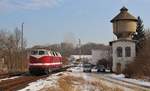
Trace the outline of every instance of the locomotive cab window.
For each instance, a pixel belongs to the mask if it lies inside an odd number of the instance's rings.
[[[39,51],[39,55],[45,55],[45,51]]]
[[[38,51],[31,51],[31,55],[38,55]]]

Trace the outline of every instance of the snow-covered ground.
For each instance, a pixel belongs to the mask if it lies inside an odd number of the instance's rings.
[[[139,79],[137,79],[125,78],[124,74],[117,75],[115,74],[111,74],[108,76],[119,80],[120,80],[132,83],[137,84],[144,86],[150,87],[150,82],[147,82],[143,80]]]
[[[57,85],[57,81],[60,76],[58,75],[63,74],[61,72],[59,73],[57,73],[50,76],[44,79],[41,79],[34,82],[28,84],[28,86],[20,90],[17,91],[38,91],[44,88],[48,87],[52,87],[52,86],[56,87]]]
[[[99,80],[93,77],[92,77],[89,75],[85,73],[81,73],[81,72],[77,73],[77,72],[60,72],[60,73],[56,73],[56,74],[54,74],[44,79],[41,79],[31,83],[32,83],[28,84],[28,86],[20,90],[17,91],[45,91],[46,90],[46,91],[116,91],[116,90],[113,90],[113,89],[116,89],[116,88],[119,89],[119,90],[117,90],[117,91],[123,91],[123,90],[120,90],[120,88],[117,88],[118,87],[112,86],[112,88],[103,83],[102,80]],[[50,90],[50,89],[55,88],[55,90]],[[65,89],[70,89],[70,90],[65,90]],[[104,90],[104,89],[109,89],[109,90]],[[60,89],[63,89],[63,90],[60,90]],[[63,86],[61,84],[63,84]],[[66,86],[64,86],[65,84]],[[62,87],[60,87],[61,85]],[[112,90],[110,90],[111,88]],[[46,89],[49,89],[49,90]],[[74,89],[72,90],[72,89]],[[66,81],[65,81],[66,80]],[[68,82],[68,83],[67,82]],[[69,86],[68,85],[69,85]],[[71,88],[70,88],[71,87]],[[59,89],[59,90],[58,89]]]
[[[74,67],[67,69],[67,71],[74,72],[83,72],[83,67]]]
[[[119,75],[111,74],[106,74],[106,75],[102,73],[96,74],[98,73],[85,73],[82,71],[83,69],[79,67],[74,67],[67,70],[70,71],[71,69],[71,72],[62,72],[54,74],[46,78],[38,80],[34,82],[28,84],[28,86],[18,91],[137,91],[137,90],[126,87],[124,87],[120,85],[115,84],[105,80],[101,79],[101,77],[112,78],[114,78],[120,80],[124,80],[129,82],[133,82],[137,84],[137,83],[140,84],[147,86],[150,86],[150,82],[146,82],[141,80],[131,79],[127,79],[123,74]],[[116,89],[118,90],[113,90]]]

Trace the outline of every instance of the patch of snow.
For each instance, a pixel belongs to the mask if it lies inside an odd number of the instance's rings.
[[[105,72],[112,72],[110,70],[106,69]]]
[[[83,67],[74,67],[67,69],[67,71],[76,72],[83,72]]]
[[[127,88],[127,87],[115,84],[108,81],[102,80],[100,81],[104,83],[102,84],[106,84],[108,87],[113,88],[113,87],[116,88],[114,87],[120,88],[124,91],[136,91],[130,88]]]
[[[97,80],[89,75],[91,74],[82,74],[82,77],[86,80],[92,81]]]
[[[59,77],[60,74],[63,74],[60,72],[61,73],[57,73],[50,76],[44,79],[41,79],[34,82],[28,84],[28,86],[23,89],[17,91],[38,91],[45,87],[50,87],[48,86],[53,87],[51,86],[56,87],[57,87],[57,81]]]
[[[84,79],[85,83],[78,82],[74,82],[75,86],[74,84],[75,88],[74,91],[80,90],[81,91],[99,91],[98,87],[95,86],[89,83],[91,82],[94,81],[92,82],[97,81],[97,79],[92,77],[87,73],[80,73],[76,74],[78,73],[69,72],[65,72],[64,75],[67,75],[75,77],[80,77]]]
[[[150,82],[147,82],[143,80],[139,79],[133,79],[129,78],[131,79],[127,78],[124,78],[120,80],[126,81],[132,83],[138,84],[143,86],[147,86],[150,87]]]
[[[18,91],[35,91],[39,90],[43,88],[46,81],[42,80],[38,80],[38,81],[30,83],[31,84],[27,84],[30,85],[25,88],[21,90]]]
[[[90,73],[86,73],[80,72],[78,74],[75,72],[61,72],[59,73],[53,74],[50,76],[44,79],[41,79],[37,81],[33,82],[29,84],[28,85],[28,86],[23,89],[19,90],[20,91],[39,91],[43,89],[52,88],[56,88],[57,90],[61,87],[59,87],[58,79],[63,76],[70,76],[79,77],[83,78],[83,82],[82,79],[80,83],[80,81],[74,81],[73,83],[75,84],[72,84],[74,88],[73,87],[74,91],[79,91],[77,90],[84,91],[100,91],[99,86],[98,88],[96,84],[96,86],[91,83],[95,82],[99,80],[95,77],[93,75],[92,77]],[[110,85],[110,86],[115,87],[115,86]],[[131,91],[129,90],[124,90],[127,91]]]
[[[14,78],[19,78],[21,76],[16,76],[14,77],[6,78],[0,79],[0,82],[5,80],[16,79]]]
[[[96,86],[86,83],[88,84],[82,84],[84,85],[77,86],[78,89],[79,87],[81,91],[99,91],[99,90]]]
[[[117,74],[112,74],[111,77],[120,78],[125,78],[125,75],[123,74],[115,75]]]
[[[93,81],[97,79],[93,77],[89,74],[91,73],[78,73],[78,74],[75,72],[70,72],[72,73],[68,72],[65,72],[64,75],[68,75],[76,77],[82,77],[84,80]]]
[[[109,75],[110,77],[120,80],[132,83],[137,84],[144,86],[146,86],[150,87],[150,82],[149,82],[139,79],[125,78],[124,74],[116,75],[117,74],[113,74]]]

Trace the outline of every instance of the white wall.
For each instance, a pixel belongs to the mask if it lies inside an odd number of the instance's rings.
[[[135,42],[131,40],[120,40],[116,41],[112,43],[112,47],[113,53],[112,52],[113,62],[113,71],[116,72],[117,63],[120,63],[121,65],[121,70],[123,70],[125,68],[126,64],[127,64],[133,61],[136,55],[135,44]],[[117,50],[116,52],[117,47],[122,47],[123,49],[123,56],[121,57],[117,57]],[[125,57],[125,47],[130,47],[131,49],[131,56],[129,57]]]
[[[86,59],[90,61],[92,60],[92,56],[90,55],[71,55],[69,58],[69,60],[73,61],[71,62],[76,62],[77,60],[81,58],[81,60],[84,59]]]

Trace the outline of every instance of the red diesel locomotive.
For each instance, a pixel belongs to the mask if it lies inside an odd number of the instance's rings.
[[[36,50],[32,50],[31,53],[29,63],[29,72],[32,74],[38,74],[42,72],[42,73],[46,73],[47,74],[53,71],[53,70],[57,70],[61,68],[62,66],[62,57],[60,53],[58,52],[53,51],[45,49],[34,49]]]

